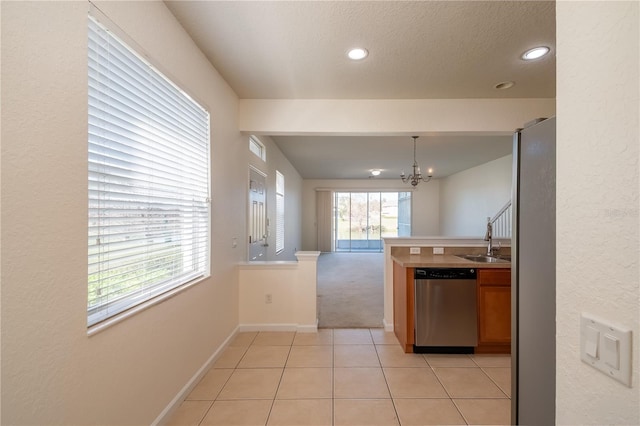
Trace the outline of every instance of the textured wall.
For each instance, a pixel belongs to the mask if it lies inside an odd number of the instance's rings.
[[[110,424],[150,424],[238,325],[238,300],[235,263],[245,258],[243,248],[231,249],[231,238],[245,233],[247,146],[236,127],[237,97],[205,59],[161,2],[110,2],[99,5],[108,16],[185,89],[194,94],[211,111],[212,133],[213,206],[212,277],[168,300],[88,338],[86,326],[87,280],[87,25],[88,2],[2,2],[2,407],[2,424]]]
[[[487,217],[492,217],[511,199],[512,177],[512,156],[510,155],[501,158],[444,178],[441,183],[440,198],[440,230],[442,235],[449,236],[483,237],[486,230]]]
[[[558,424],[640,424],[640,364],[639,181],[639,145],[640,63],[639,2],[578,2],[558,1],[557,6],[557,219],[557,397],[556,418]],[[581,312],[587,312],[631,328],[633,332],[633,388],[626,387],[580,361],[579,348],[580,340],[579,321]]]

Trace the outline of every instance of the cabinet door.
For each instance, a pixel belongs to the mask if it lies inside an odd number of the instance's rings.
[[[509,285],[501,285],[479,284],[479,344],[509,344],[511,340],[511,290]]]
[[[414,334],[414,268],[405,268],[393,261],[393,265],[394,321],[394,332],[404,351],[408,353],[413,352]]]
[[[510,269],[479,269],[477,278],[478,290],[478,344],[475,353],[510,353],[511,331],[511,287],[510,283],[511,277]]]

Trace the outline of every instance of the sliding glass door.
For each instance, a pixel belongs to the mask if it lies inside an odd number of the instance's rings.
[[[411,236],[411,192],[398,192],[398,215],[397,217],[398,229],[397,237],[406,237]]]
[[[334,202],[334,239],[336,251],[362,251],[379,252],[383,250],[382,238],[404,236],[410,235],[410,193],[386,192],[336,192]]]

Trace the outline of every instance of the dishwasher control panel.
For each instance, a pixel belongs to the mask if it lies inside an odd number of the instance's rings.
[[[472,268],[416,268],[414,275],[415,279],[446,279],[444,280],[453,279],[476,279],[476,269]]]

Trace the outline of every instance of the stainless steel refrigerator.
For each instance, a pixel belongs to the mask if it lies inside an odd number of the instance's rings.
[[[555,348],[556,344],[555,309],[555,294],[556,252],[555,248],[556,178],[556,118],[536,120],[515,133],[513,149],[514,168],[513,174],[512,297],[512,424],[541,425],[555,425]]]

